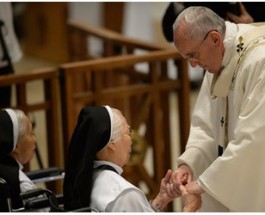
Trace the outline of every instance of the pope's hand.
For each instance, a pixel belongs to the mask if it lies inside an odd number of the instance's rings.
[[[205,192],[198,184],[196,181],[191,181],[193,182],[188,183],[185,187],[188,193],[196,195],[200,195]]]
[[[181,165],[180,165],[178,169],[174,172],[173,173],[171,177],[171,183],[173,184],[174,190],[178,193],[176,194],[181,195],[180,189],[180,185],[185,185],[190,182],[191,182],[193,177],[192,175],[192,171],[188,165],[183,164]]]

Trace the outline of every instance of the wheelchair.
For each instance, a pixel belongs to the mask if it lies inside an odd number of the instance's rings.
[[[48,189],[44,188],[38,188],[21,193],[18,193],[11,195],[9,186],[13,186],[7,183],[5,179],[0,177],[0,212],[60,212],[69,212],[64,210],[63,201],[63,194],[56,194],[52,191]],[[64,172],[60,169],[54,167],[50,168],[34,171],[27,173],[28,177],[35,183],[41,182],[45,182],[54,180],[63,179],[64,177]],[[97,210],[89,207],[77,209],[71,212],[98,212]],[[12,201],[18,201],[22,202],[22,207],[18,209],[14,210],[12,207]]]

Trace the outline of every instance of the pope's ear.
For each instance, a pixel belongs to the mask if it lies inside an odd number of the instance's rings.
[[[210,32],[210,35],[209,35],[215,46],[221,45],[220,44],[221,40],[221,36],[219,32],[215,31]]]
[[[214,45],[218,46],[220,43],[220,39],[219,38],[215,38],[214,41]]]

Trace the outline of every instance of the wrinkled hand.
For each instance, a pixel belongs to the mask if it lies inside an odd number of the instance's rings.
[[[175,198],[179,196],[175,190],[174,192],[173,185],[170,181],[173,172],[169,169],[167,172],[166,176],[161,180],[160,186],[160,190],[158,194],[152,203],[152,207],[156,210],[160,210],[161,211],[165,208],[167,204],[173,200]]]
[[[167,199],[168,202],[172,201],[174,198],[179,197],[179,195],[176,191],[176,190],[173,189],[173,184],[171,182],[171,177],[173,173],[173,171],[172,170],[168,170],[166,175],[161,181],[160,191],[159,194],[163,197],[161,198]]]
[[[241,2],[239,3],[240,7],[241,14],[242,15],[238,16],[230,12],[227,12],[227,18],[231,20],[232,22],[237,23],[253,23],[254,21],[254,19],[252,17],[247,11],[242,3]]]
[[[180,196],[181,195],[180,186],[181,185],[185,185],[190,182],[191,182],[193,178],[192,171],[188,165],[183,164],[181,165],[180,165],[178,169],[172,174],[171,179],[171,183],[173,183],[173,187],[175,192]]]
[[[181,197],[182,197],[183,207],[182,211],[185,212],[195,212],[199,209],[201,208],[202,202],[201,197],[200,195],[196,195],[188,193],[186,189],[183,185],[180,185]]]
[[[179,196],[175,190],[174,192],[173,185],[170,181],[173,172],[171,171],[173,170],[168,170],[166,175],[161,181],[160,187],[160,191],[157,196],[154,200],[153,203],[154,207],[160,210],[161,210],[170,202],[175,198]]]

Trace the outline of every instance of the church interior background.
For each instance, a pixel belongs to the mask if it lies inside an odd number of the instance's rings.
[[[92,2],[39,2],[29,3],[17,2],[13,3],[15,27],[24,54],[22,59],[14,65],[16,73],[25,73],[43,67],[56,66],[67,61],[66,41],[65,33],[66,23],[68,19],[77,20],[97,26],[103,26],[119,32],[126,36],[167,46],[174,46],[167,42],[163,36],[161,25],[162,17],[169,2],[118,2],[114,3]],[[35,130],[38,142],[38,147],[45,166],[47,166],[47,149],[41,142],[45,137],[45,130],[42,126],[42,121],[44,117],[40,112],[34,115],[37,122]],[[178,125],[172,121],[171,127],[173,143],[171,152],[172,162],[172,170],[176,169],[175,160],[179,154],[178,131]],[[33,101],[40,99],[41,89],[38,83],[30,86],[31,95],[29,99]],[[190,96],[191,112],[197,97],[197,90],[192,90]],[[171,110],[173,114],[178,112],[178,108],[173,98],[171,105]],[[38,164],[35,157],[30,164],[31,169],[38,169]],[[178,199],[174,203],[174,211],[180,211],[180,203]],[[150,162],[147,156],[144,162],[148,166]],[[98,49],[96,41],[94,45],[95,53]]]

